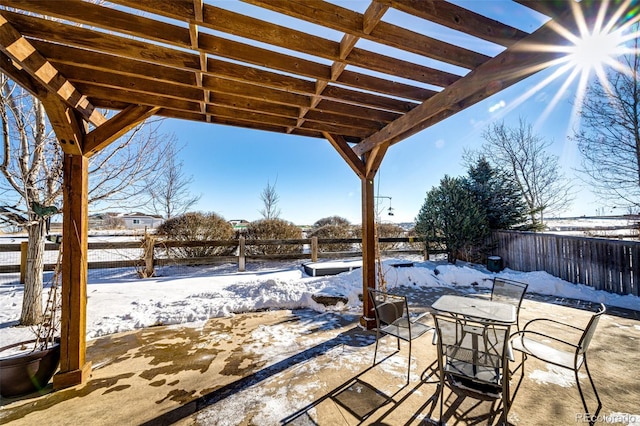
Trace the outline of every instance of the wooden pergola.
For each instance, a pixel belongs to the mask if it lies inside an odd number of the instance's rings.
[[[517,1],[519,7],[530,8],[550,19],[530,33],[465,8],[438,0],[381,0],[345,2],[348,7],[367,7],[360,12],[320,0],[247,0],[237,12],[228,8],[229,1],[201,0],[111,0],[105,5],[82,1],[0,0],[0,70],[41,100],[64,153],[63,235],[61,365],[53,385],[57,389],[85,382],[92,366],[85,358],[88,200],[88,159],[144,120],[156,116],[256,129],[328,140],[361,181],[362,213],[363,289],[375,286],[374,241],[374,178],[389,147],[553,64],[562,54],[552,46],[567,45],[566,32],[579,34],[576,16],[584,15],[588,21],[598,15],[598,2]],[[425,31],[415,31],[385,20],[385,15],[393,10],[424,21]],[[455,43],[432,36],[434,25],[452,30],[463,43]],[[464,45],[469,39],[485,43],[499,53],[489,56]],[[371,327],[372,303],[365,297],[361,324]],[[628,1],[620,13],[612,5],[604,12],[622,20],[632,6]],[[314,34],[320,29],[340,36],[336,40]],[[262,19],[265,14],[277,13],[282,19]],[[107,120],[101,109],[118,111]],[[433,65],[401,57],[433,60]]]

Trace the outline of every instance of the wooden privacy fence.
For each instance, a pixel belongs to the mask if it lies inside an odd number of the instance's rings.
[[[520,271],[545,271],[568,282],[585,284],[598,290],[603,290],[623,295],[628,294],[640,296],[640,242],[634,241],[601,239],[515,231],[495,231],[492,236],[495,247],[493,254],[500,256],[503,260],[505,267]]]
[[[360,250],[332,252],[322,251],[322,246],[334,244],[351,244],[355,247],[361,243],[361,239],[320,239],[316,237],[304,239],[270,240],[249,240],[242,237],[237,240],[211,241],[171,241],[148,239],[146,243],[142,241],[110,242],[88,243],[89,256],[88,269],[98,269],[132,267],[142,270],[152,271],[154,267],[173,265],[205,265],[237,262],[239,271],[243,271],[247,261],[262,260],[308,259],[314,261],[321,259],[356,257],[363,255]],[[421,238],[401,237],[399,238],[378,238],[381,245],[401,245],[410,248],[387,250],[381,249],[381,253],[385,255],[416,254],[426,257],[443,251],[439,250],[425,251]],[[0,273],[10,273],[21,272],[21,282],[23,282],[26,260],[26,242],[21,244],[0,244],[0,253],[16,253],[16,262],[9,264],[3,262],[0,266]],[[181,247],[229,247],[236,252],[232,255],[221,255],[201,257],[176,257],[171,255],[171,249]],[[247,248],[253,246],[275,246],[297,245],[301,248],[292,253],[262,254],[248,254]],[[45,252],[59,251],[59,244],[46,243]],[[55,264],[45,260],[45,271],[54,270]],[[96,260],[103,259],[101,251],[108,254],[110,260]]]

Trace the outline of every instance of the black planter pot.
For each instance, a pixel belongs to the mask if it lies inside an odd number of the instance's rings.
[[[60,361],[60,347],[59,343],[53,343],[48,349],[41,351],[37,351],[0,358],[0,395],[5,398],[23,395],[43,389],[48,383],[57,369]],[[35,341],[23,342],[4,347],[0,351],[6,350],[17,346],[33,344]]]

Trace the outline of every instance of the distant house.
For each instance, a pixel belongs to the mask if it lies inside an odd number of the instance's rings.
[[[89,229],[96,230],[121,230],[154,229],[165,221],[161,216],[137,212],[131,213],[111,212],[91,213],[88,221]]]
[[[158,215],[150,215],[142,213],[131,213],[129,214],[124,214],[118,217],[124,222],[125,229],[146,229],[144,228],[152,229],[157,227],[161,225],[164,221],[162,217]]]

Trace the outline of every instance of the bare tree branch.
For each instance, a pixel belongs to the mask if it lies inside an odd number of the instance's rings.
[[[263,190],[260,197],[263,202],[264,208],[260,210],[260,212],[264,219],[275,219],[279,217],[281,212],[277,205],[279,201],[279,197],[277,193],[275,188],[277,183],[277,178],[273,185],[270,185],[268,180],[267,185]]]
[[[149,192],[151,199],[151,210],[167,219],[184,214],[201,199],[201,195],[192,195],[189,191],[189,187],[193,182],[193,176],[188,177],[182,172],[183,162],[178,160],[177,156],[180,149],[176,147],[176,140],[174,134],[167,140],[167,149],[165,152],[166,157],[161,169],[155,176],[154,180],[147,183]]]
[[[482,134],[486,142],[482,148],[482,153],[497,169],[504,170],[520,189],[523,197],[529,209],[529,215],[534,225],[544,220],[544,214],[557,213],[567,208],[573,200],[571,183],[559,172],[558,157],[546,152],[551,143],[534,134],[531,125],[520,119],[518,127],[512,128],[505,126],[504,122],[495,124],[490,127]]]

